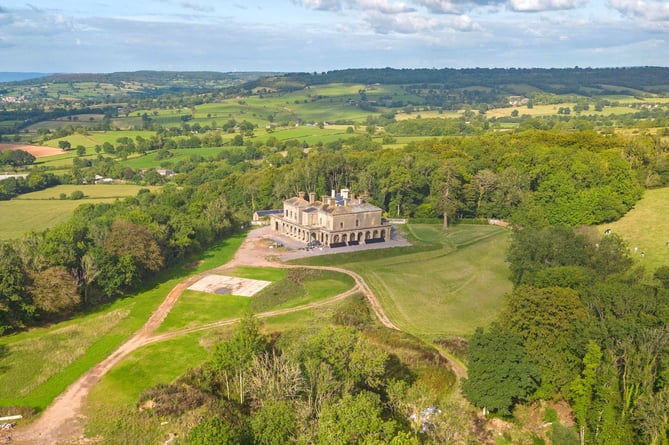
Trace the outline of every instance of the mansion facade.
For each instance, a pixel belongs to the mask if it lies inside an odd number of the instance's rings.
[[[349,189],[342,189],[338,195],[333,189],[331,196],[323,195],[320,201],[315,200],[315,193],[309,193],[308,199],[302,191],[297,196],[284,201],[283,212],[270,215],[270,226],[273,231],[306,243],[317,243],[331,247],[337,247],[367,243],[383,242],[390,239],[390,224],[384,221],[381,209],[367,202],[365,198],[349,196]]]

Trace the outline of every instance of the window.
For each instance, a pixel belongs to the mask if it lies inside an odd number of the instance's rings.
[[[359,220],[356,219],[355,223],[355,227],[359,227]]]
[[[340,228],[343,228],[344,226],[343,220],[341,223],[340,221]]]

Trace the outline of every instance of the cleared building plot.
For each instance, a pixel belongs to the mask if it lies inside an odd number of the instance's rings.
[[[248,279],[221,275],[207,275],[189,287],[188,289],[204,292],[222,295],[227,294],[239,296],[250,297],[254,295],[273,282],[268,281]]]

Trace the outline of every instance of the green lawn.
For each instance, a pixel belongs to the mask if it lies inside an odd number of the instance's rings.
[[[638,264],[643,265],[649,275],[653,273],[660,266],[669,266],[669,247],[667,243],[669,239],[669,221],[667,209],[669,208],[669,188],[646,190],[642,199],[636,204],[634,208],[621,219],[615,222],[599,226],[600,233],[609,228],[615,233],[620,235],[628,243],[632,256]],[[640,256],[643,251],[644,257]],[[633,252],[635,247],[637,251]]]
[[[503,303],[503,295],[511,290],[512,286],[508,278],[508,268],[504,260],[510,233],[507,229],[494,226],[467,225],[455,226],[444,232],[437,225],[409,225],[409,229],[419,242],[417,247],[375,250],[342,256],[316,257],[308,262],[322,264],[334,262],[341,266],[356,271],[362,275],[376,294],[390,319],[401,329],[418,336],[431,339],[451,335],[468,336],[479,326],[486,326],[497,317]]]
[[[239,317],[249,310],[260,312],[275,309],[294,307],[334,296],[353,287],[354,281],[347,275],[329,271],[320,271],[308,272],[304,275],[302,285],[297,286],[287,279],[288,270],[279,268],[239,267],[233,270],[227,270],[223,274],[245,278],[274,282],[253,297],[229,295],[221,295],[189,290],[184,292],[159,329],[160,332],[193,327],[211,322]]]

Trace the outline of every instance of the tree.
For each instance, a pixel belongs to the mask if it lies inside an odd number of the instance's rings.
[[[5,150],[0,152],[0,164],[7,164],[18,167],[33,164],[36,159],[33,155],[28,152],[23,150],[18,149],[16,150]]]
[[[25,286],[26,277],[25,277],[20,257],[14,249],[3,242],[0,246],[0,334],[22,327],[33,318],[35,310],[33,303],[26,295]]]
[[[558,392],[567,390],[570,383],[577,377],[579,357],[576,353],[579,344],[580,332],[588,317],[587,311],[580,299],[578,292],[572,289],[553,287],[540,289],[523,286],[516,289],[509,295],[500,318],[505,328],[521,336],[529,359],[536,364],[541,373],[541,396],[547,398],[553,396]]]
[[[470,402],[486,411],[497,413],[504,416],[510,415],[512,407],[517,403],[525,400],[539,385],[539,372],[526,355],[523,345],[523,340],[521,336],[503,328],[499,324],[493,323],[487,333],[481,328],[477,328],[469,343],[469,358],[468,379],[463,380],[462,387],[464,394]]]
[[[636,426],[639,431],[646,442],[651,445],[669,444],[669,386],[666,386],[655,392],[649,392],[640,397],[637,404],[634,417]]]
[[[464,180],[465,171],[462,158],[449,158],[434,172],[431,189],[431,195],[435,208],[441,210],[443,217],[443,230],[448,229],[448,217],[458,210],[460,203],[458,195],[461,191]]]
[[[193,445],[236,445],[245,444],[250,442],[247,438],[245,433],[241,427],[232,425],[224,419],[217,417],[213,417],[205,420],[194,427],[187,436],[186,443]]]
[[[626,272],[633,264],[633,260],[630,256],[628,248],[624,240],[618,234],[613,233],[603,236],[597,245],[591,248],[590,257],[587,264],[594,269],[600,276],[605,277]]]
[[[318,435],[317,443],[330,445],[359,444],[373,444],[390,443],[398,429],[394,421],[384,421],[381,415],[381,403],[378,395],[367,391],[363,391],[357,395],[345,394],[338,402],[324,406],[319,418]]]
[[[57,266],[53,266],[43,271],[34,272],[31,277],[31,283],[28,287],[28,290],[32,296],[35,306],[43,312],[52,315],[69,312],[80,303],[80,298],[76,290],[76,283],[73,277],[62,267]]]
[[[68,150],[71,149],[71,144],[69,141],[65,140],[61,140],[59,141],[58,142],[58,147],[64,150]]]
[[[236,387],[239,402],[243,404],[245,399],[245,394],[248,390],[245,384],[248,372],[253,362],[253,358],[267,349],[267,339],[259,332],[260,324],[256,318],[249,314],[241,319],[230,340],[226,342],[219,343],[214,350],[211,360],[212,369],[218,374],[222,374],[225,382],[227,399],[230,399],[230,380],[233,379],[232,385]]]
[[[261,405],[271,401],[291,400],[297,397],[303,386],[303,379],[301,370],[299,364],[292,361],[285,355],[277,355],[276,351],[272,349],[272,352],[265,352],[253,357],[252,363],[249,370],[248,385],[249,393],[256,402]]]
[[[250,422],[255,444],[264,445],[284,445],[294,442],[297,434],[297,421],[294,408],[287,401],[271,401],[262,406],[259,410],[252,415]]]
[[[303,352],[309,358],[313,358],[324,362],[331,366],[335,376],[338,380],[344,383],[346,389],[367,387],[372,388],[377,388],[383,383],[381,379],[385,372],[385,365],[389,356],[381,349],[370,344],[358,333],[352,329],[341,327],[328,327],[322,329],[315,335],[308,340]]]
[[[484,169],[477,172],[472,179],[473,184],[475,185],[477,194],[476,205],[476,210],[478,217],[484,197],[495,190],[497,179],[495,173],[488,169]]]
[[[109,233],[104,242],[104,247],[105,251],[117,257],[129,257],[135,265],[143,271],[156,271],[162,268],[164,261],[160,247],[149,230],[144,227],[125,220],[116,220],[111,225]]]
[[[584,368],[581,375],[572,383],[570,397],[572,401],[572,405],[579,429],[579,436],[581,445],[585,445],[586,431],[589,412],[592,406],[595,386],[602,355],[599,345],[593,341],[589,341],[587,347],[586,354],[583,360]]]
[[[525,283],[531,283],[537,273],[544,269],[559,266],[583,265],[586,260],[588,243],[586,238],[575,233],[571,228],[559,226],[540,229],[527,227],[514,231],[511,244],[508,250],[507,257],[512,275],[512,281],[517,285]]]

